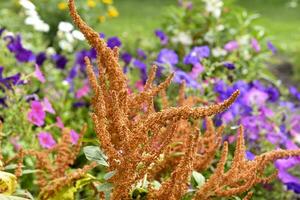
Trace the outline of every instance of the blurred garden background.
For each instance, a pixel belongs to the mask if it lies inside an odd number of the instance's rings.
[[[230,109],[213,117],[213,125],[217,127],[226,126],[221,140],[229,143],[229,160],[233,158],[237,129],[242,124],[245,128],[246,151],[244,158],[251,162],[260,154],[276,149],[299,149],[300,145],[300,0],[77,0],[76,4],[81,17],[99,33],[99,37],[106,41],[109,49],[119,48],[119,64],[128,79],[128,95],[143,92],[151,65],[157,65],[155,84],[165,81],[170,73],[175,73],[172,83],[166,92],[157,96],[168,96],[170,106],[178,106],[178,91],[185,82],[185,97],[198,97],[197,106],[219,103],[229,98],[234,91],[239,90],[240,95]],[[0,152],[0,179],[5,186],[5,195],[30,199],[43,199],[43,190],[60,176],[48,176],[49,169],[35,159],[28,157],[22,161],[16,161],[22,149],[29,149],[36,155],[40,151],[45,153],[50,164],[60,166],[53,151],[69,135],[68,147],[76,148],[76,153],[65,166],[65,172],[72,172],[86,165],[92,160],[97,161],[97,167],[76,182],[53,193],[53,200],[62,199],[95,199],[97,192],[109,199],[113,187],[108,180],[115,174],[107,169],[107,159],[96,136],[90,116],[92,92],[89,83],[84,58],[89,57],[96,70],[96,50],[88,46],[85,37],[73,23],[68,13],[68,0],[0,0],[0,137],[2,148]],[[300,200],[300,157],[293,157],[285,160],[281,159],[276,161],[274,166],[266,167],[266,174],[270,175],[274,170],[278,170],[278,179],[271,183],[259,184],[249,191],[254,192],[253,199]],[[221,151],[217,151],[211,161],[212,166],[202,171],[194,170],[190,180],[189,189],[182,199],[190,200],[213,172]],[[158,175],[156,180],[147,180],[147,176],[140,182],[133,186],[130,195],[131,199],[143,199],[149,193],[149,184],[158,189],[171,173],[167,171]],[[153,110],[162,111],[166,103],[165,99],[158,97],[153,100]],[[246,196],[244,192],[231,196],[231,199],[239,200]],[[207,131],[206,120],[199,124],[200,131]],[[182,152],[172,152],[172,157],[183,156]],[[87,123],[87,130],[85,134],[80,132]],[[170,144],[177,147],[181,141]],[[141,113],[145,112],[146,108],[142,106]],[[23,173],[21,177],[19,172],[22,167]],[[3,192],[0,187],[0,200]],[[162,152],[162,157],[169,152]]]

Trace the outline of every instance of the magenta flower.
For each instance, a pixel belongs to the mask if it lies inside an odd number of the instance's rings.
[[[35,66],[35,70],[34,75],[40,82],[44,83],[46,81],[44,76],[41,70],[40,69],[39,65],[36,64]]]
[[[191,72],[189,72],[189,74],[193,79],[197,79],[199,75],[200,74],[204,71],[204,67],[199,63],[195,64],[194,64]]]
[[[27,117],[28,121],[29,121],[35,125],[40,126],[42,126],[44,123],[44,121],[46,114],[43,108],[43,105],[38,101],[32,101],[31,104],[31,109],[28,114]]]
[[[64,128],[64,125],[61,118],[60,117],[56,117],[56,126],[62,129]]]
[[[255,38],[252,38],[251,41],[251,45],[253,49],[257,52],[258,52],[262,49],[261,48],[258,42]]]
[[[224,49],[229,52],[231,52],[239,48],[238,42],[234,40],[232,41],[230,41],[224,45]]]
[[[72,130],[70,132],[71,140],[72,144],[76,144],[77,143],[79,139],[79,135],[76,131]]]
[[[78,100],[79,99],[84,96],[85,96],[89,93],[90,89],[89,85],[87,84],[84,85],[84,86],[77,91],[75,96]]]
[[[56,145],[56,142],[50,133],[46,132],[41,132],[38,134],[38,138],[40,145],[44,148],[45,148],[49,149]]]
[[[52,114],[55,114],[55,111],[52,106],[48,99],[45,97],[42,103],[43,109],[43,110]]]

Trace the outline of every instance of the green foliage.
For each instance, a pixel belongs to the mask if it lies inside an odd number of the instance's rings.
[[[108,167],[109,166],[106,160],[107,160],[107,156],[102,152],[98,146],[85,146],[83,149],[83,151],[87,159],[91,161],[95,161],[100,165]],[[106,176],[106,178],[112,176],[111,174],[110,174]]]

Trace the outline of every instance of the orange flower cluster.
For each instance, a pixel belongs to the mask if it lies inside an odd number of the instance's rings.
[[[89,58],[85,58],[90,85],[94,92],[94,96],[92,100],[93,111],[91,115],[94,123],[96,134],[102,148],[108,157],[109,171],[114,171],[115,175],[108,180],[114,185],[111,198],[116,200],[125,199],[130,199],[130,193],[135,186],[146,177],[148,181],[160,181],[161,185],[158,189],[148,186],[148,192],[147,199],[160,200],[168,199],[173,200],[181,199],[187,192],[192,171],[203,172],[209,168],[213,169],[213,173],[194,195],[194,199],[204,200],[219,197],[226,197],[246,193],[253,185],[270,181],[276,174],[267,177],[263,176],[264,170],[268,164],[277,159],[292,156],[300,155],[300,150],[278,150],[266,153],[256,157],[252,162],[245,159],[245,147],[242,127],[240,127],[237,145],[231,167],[228,171],[224,171],[228,150],[228,144],[224,142],[221,158],[215,169],[212,163],[221,144],[221,136],[223,127],[216,129],[209,117],[225,110],[234,102],[238,95],[238,91],[234,92],[228,99],[221,103],[202,107],[197,106],[202,100],[195,97],[186,97],[184,93],[184,82],[179,93],[178,107],[169,107],[166,91],[171,82],[173,75],[171,75],[158,85],[153,84],[157,68],[154,66],[151,70],[143,91],[136,94],[128,94],[127,79],[118,63],[119,53],[118,47],[111,50],[95,31],[84,22],[78,14],[73,0],[69,0],[69,7],[71,16],[74,22],[85,36],[89,44],[97,51],[97,64],[99,75],[95,74]],[[157,112],[154,107],[154,100],[159,95],[161,96],[163,108]],[[199,129],[199,119],[206,119],[206,131],[202,135]],[[166,180],[162,179],[165,171],[171,171],[170,177]],[[250,200],[252,193],[248,193],[244,198]]]

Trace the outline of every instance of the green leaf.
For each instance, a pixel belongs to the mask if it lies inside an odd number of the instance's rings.
[[[113,171],[106,173],[103,178],[106,180],[110,179],[110,178],[116,174],[116,171]]]
[[[83,150],[85,155],[88,160],[95,161],[100,165],[106,166],[107,167],[109,166],[106,160],[107,160],[107,156],[102,152],[98,146],[85,146]]]
[[[193,171],[192,174],[191,181],[193,186],[197,188],[200,188],[205,182],[205,177],[200,173],[196,171]]]

